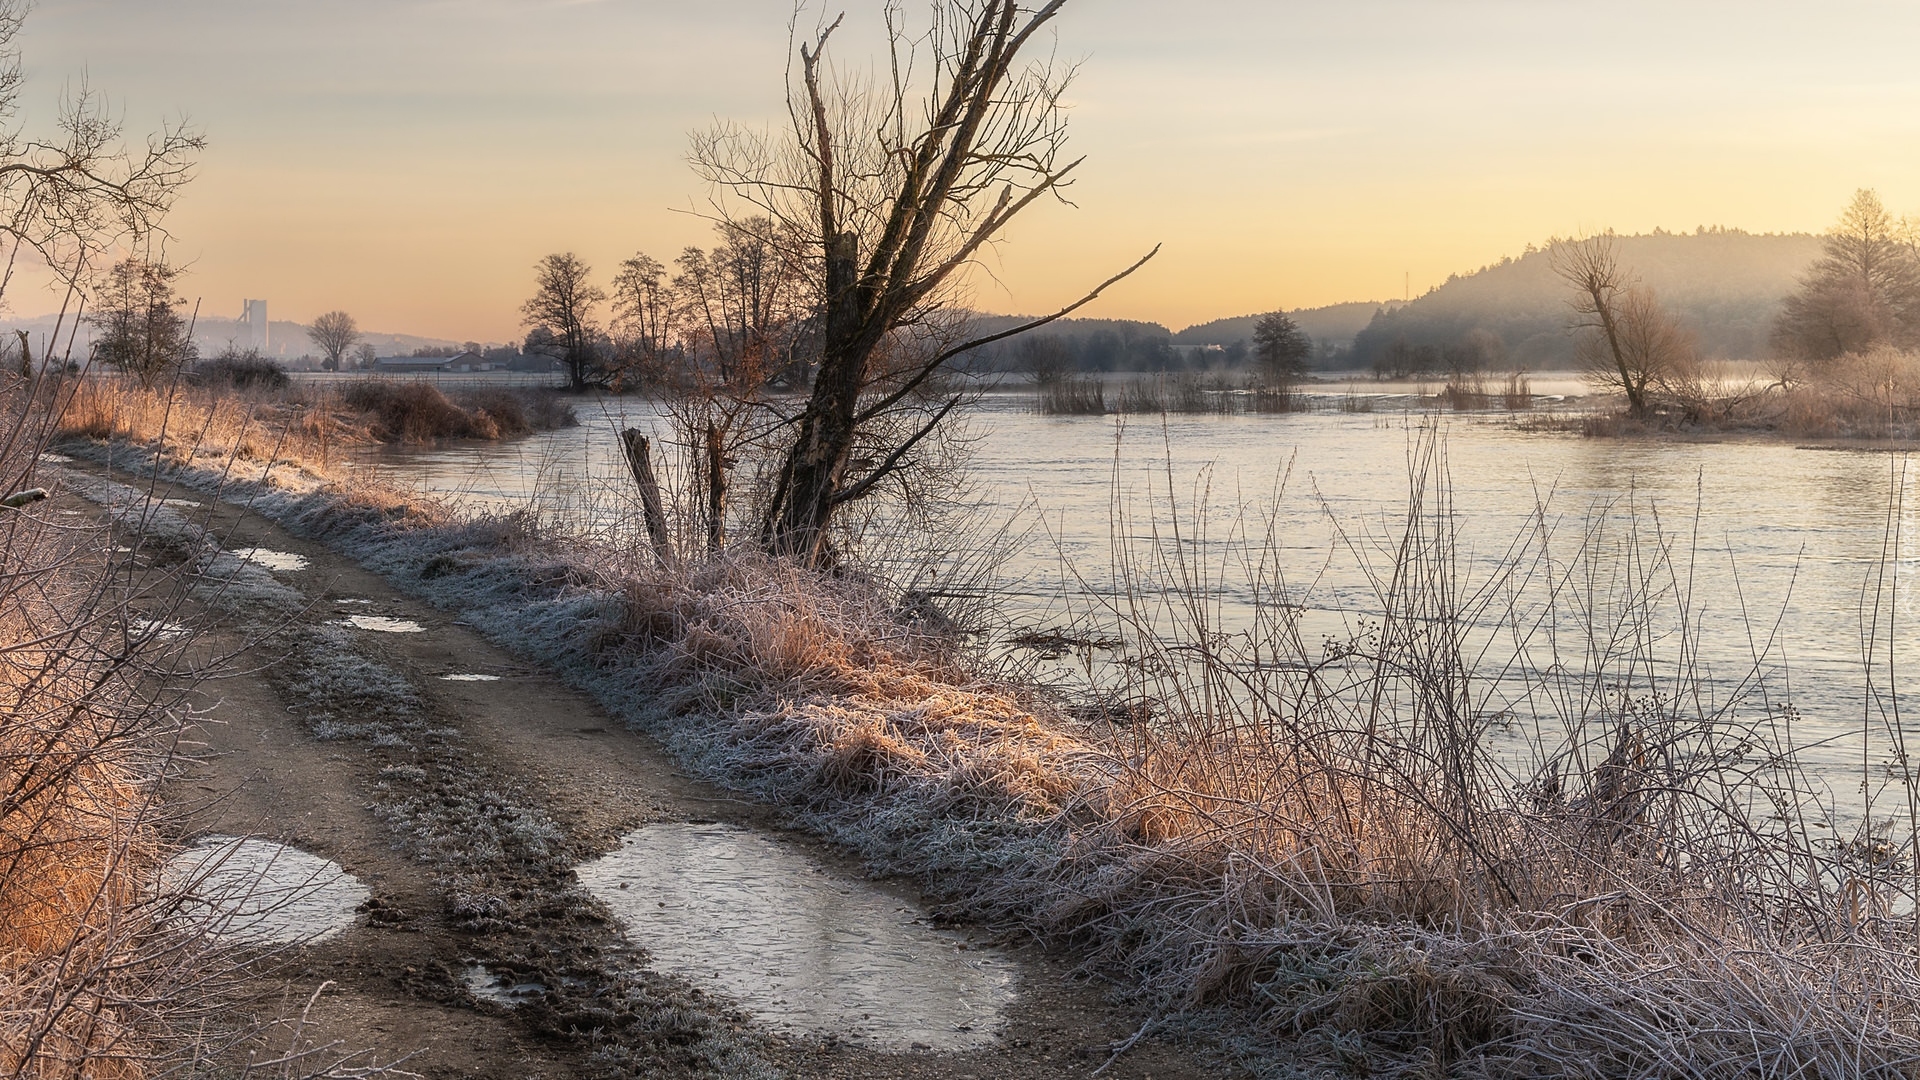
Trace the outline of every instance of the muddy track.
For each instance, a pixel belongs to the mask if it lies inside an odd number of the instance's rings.
[[[433,1077],[716,1076],[1023,1078],[1090,1074],[1140,1027],[1141,1018],[1067,976],[1064,960],[1013,947],[1019,959],[1018,997],[992,1047],[963,1053],[879,1053],[838,1038],[765,1031],[732,1001],[650,968],[604,907],[580,887],[571,867],[616,847],[622,834],[648,822],[720,822],[771,830],[773,814],[679,775],[659,747],[608,718],[595,703],[322,545],[297,538],[245,509],[162,484],[153,493],[202,504],[179,509],[228,550],[258,546],[305,556],[307,569],[275,575],[306,601],[291,612],[250,610],[243,597],[213,596],[179,614],[206,630],[196,649],[235,656],[221,675],[202,684],[204,753],[191,771],[171,782],[174,801],[195,806],[186,833],[251,834],[291,844],[337,861],[373,891],[353,930],[265,963],[243,1010],[284,1016],[325,981],[332,984],[313,1009],[305,1039],[372,1051],[381,1062],[407,1056],[405,1069]],[[1102,1076],[1233,1076],[1210,1055],[1146,1038],[1113,1060]],[[414,621],[421,633],[377,633],[337,624],[351,613]],[[782,835],[835,873],[859,879],[859,868],[806,837]],[[505,1004],[473,990],[485,982],[534,988]],[[499,682],[445,682],[450,673],[500,675]],[[100,508],[67,495],[64,506],[97,514]],[[155,573],[179,557],[156,550]],[[76,463],[75,472],[100,477],[104,469]]]

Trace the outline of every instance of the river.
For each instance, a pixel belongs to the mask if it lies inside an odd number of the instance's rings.
[[[1130,577],[1136,595],[1157,585],[1150,552],[1173,553],[1201,575],[1214,627],[1231,632],[1254,624],[1257,605],[1280,598],[1297,608],[1304,638],[1343,639],[1381,612],[1380,586],[1403,535],[1413,461],[1425,432],[1436,432],[1448,505],[1426,500],[1450,534],[1459,596],[1480,598],[1472,656],[1497,667],[1502,626],[1543,582],[1560,581],[1562,602],[1616,598],[1625,579],[1652,583],[1657,617],[1638,630],[1662,665],[1697,672],[1708,710],[1793,712],[1792,743],[1849,817],[1890,811],[1905,798],[1890,782],[1902,730],[1889,724],[1898,707],[1912,706],[1920,641],[1910,589],[1920,558],[1920,510],[1914,466],[1900,453],[1802,448],[1764,440],[1676,441],[1589,438],[1561,430],[1523,430],[1505,413],[1425,413],[1414,398],[1382,397],[1370,413],[1328,409],[1271,416],[1041,417],[1024,393],[989,393],[964,423],[972,438],[965,500],[975,508],[936,534],[948,549],[1000,551],[990,589],[974,568],[915,582],[934,594],[990,592],[1002,625],[1037,629],[1097,623]],[[634,500],[615,432],[626,425],[660,430],[658,411],[644,402],[607,398],[581,406],[582,425],[514,442],[384,452],[368,461],[385,479],[442,495],[470,509],[533,509],[549,527],[634,542]],[[910,557],[895,552],[882,559],[904,575]],[[1060,670],[1076,662],[1071,649],[1047,660]],[[1248,552],[1268,554],[1267,566],[1247,569]],[[1532,642],[1527,662],[1547,665]],[[1557,662],[1579,666],[1578,647]],[[1544,622],[1566,630],[1564,612]]]

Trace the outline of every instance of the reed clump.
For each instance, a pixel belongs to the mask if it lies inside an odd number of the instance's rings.
[[[1039,382],[1037,389],[1037,408],[1043,415],[1104,415],[1107,410],[1101,378],[1096,375],[1056,374]]]
[[[535,397],[508,389],[482,389],[459,392],[450,398],[431,382],[366,379],[348,383],[339,393],[341,403],[364,419],[370,435],[378,441],[419,445],[450,439],[494,440],[525,435],[535,430],[577,424],[571,409],[550,392]]]

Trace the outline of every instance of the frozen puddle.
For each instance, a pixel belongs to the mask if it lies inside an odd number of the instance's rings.
[[[535,983],[510,984],[492,974],[482,965],[470,964],[465,967],[462,976],[463,985],[477,998],[507,1007],[513,1007],[526,1001],[538,999],[548,990],[543,984]]]
[[[353,924],[357,909],[369,898],[369,890],[338,864],[292,847],[262,840],[209,835],[164,863],[161,872],[162,889],[181,893],[180,914],[187,922],[204,926],[213,936],[238,944],[269,945],[317,942],[340,934]]]
[[[367,615],[350,615],[339,622],[364,630],[391,633],[419,633],[424,631],[424,627],[416,621],[385,616]]]
[[[726,826],[662,824],[629,833],[618,850],[578,868],[579,880],[620,918],[632,939],[651,953],[656,965],[737,998],[763,1021],[778,1027],[836,1034],[880,1047],[962,1050],[991,1045],[1003,1010],[1012,998],[1012,965],[1002,954],[973,947],[967,936],[926,926],[917,908],[868,885],[835,877],[801,851],[765,835]]]
[[[500,681],[501,677],[496,675],[473,673],[452,673],[439,676],[442,681],[465,682],[487,682]]]
[[[137,637],[151,637],[156,640],[163,641],[175,640],[184,636],[189,632],[187,627],[176,623],[139,617],[135,617],[128,621],[129,630]]]
[[[232,555],[270,571],[289,572],[307,570],[309,563],[307,557],[297,554],[256,547],[232,550]]]
[[[68,456],[52,452],[43,452],[38,455],[38,459],[42,464],[59,465],[73,464],[76,460]]]

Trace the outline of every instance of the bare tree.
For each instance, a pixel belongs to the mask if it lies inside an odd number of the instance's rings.
[[[1893,218],[1872,190],[1861,188],[1825,239],[1822,257],[1809,269],[1796,293],[1787,299],[1773,329],[1774,349],[1786,358],[1822,362],[1885,342],[1905,347],[1920,343],[1920,238]]]
[[[143,385],[152,386],[165,382],[196,355],[184,302],[172,287],[180,271],[165,264],[130,258],[119,261],[95,284],[92,309],[86,320],[96,329],[92,347],[94,359],[136,377]]]
[[[549,331],[548,341],[566,367],[571,388],[578,392],[605,381],[607,373],[598,355],[594,309],[608,298],[605,292],[590,282],[591,268],[571,252],[547,255],[536,264],[536,292],[522,307],[526,326]]]
[[[618,377],[650,382],[661,380],[666,373],[668,356],[673,344],[673,300],[664,265],[644,253],[637,253],[621,263],[613,283],[611,327]]]
[[[181,187],[190,179],[195,155],[205,146],[203,137],[187,126],[168,124],[135,149],[122,140],[123,130],[97,95],[84,86],[62,102],[54,136],[37,138],[12,121],[0,129],[0,265],[0,298],[22,258],[49,268],[68,288],[69,301],[84,294],[91,278],[106,266],[114,251],[147,251],[164,236],[161,222]],[[0,116],[18,116],[23,75],[16,39],[30,5],[23,0],[0,0]]]
[[[1548,250],[1551,268],[1576,292],[1570,304],[1576,316],[1575,326],[1586,331],[1579,350],[1593,380],[1626,394],[1631,415],[1639,419],[1649,414],[1648,390],[1655,376],[1637,360],[1621,322],[1621,304],[1636,284],[1631,274],[1619,265],[1611,236],[1605,234],[1584,239],[1561,241]]]
[[[342,369],[344,356],[359,340],[361,336],[356,323],[351,315],[343,311],[335,310],[317,316],[307,332],[310,339],[324,353],[323,370],[336,371]]]
[[[1043,197],[1060,196],[1079,160],[1066,160],[1063,95],[1073,71],[1027,56],[1037,35],[1062,9],[1064,0],[1024,8],[1012,0],[935,0],[926,33],[910,35],[887,7],[889,51],[884,75],[871,81],[839,76],[827,62],[827,49],[839,19],[797,45],[788,96],[789,126],[778,136],[762,137],[728,125],[696,140],[692,158],[708,181],[774,222],[778,237],[791,237],[810,288],[818,366],[805,408],[781,418],[777,430],[784,443],[760,527],[770,548],[814,565],[832,560],[828,528],[837,509],[874,493],[883,480],[912,466],[914,452],[963,399],[960,395],[929,395],[946,363],[968,350],[1027,330],[1077,309],[1147,260],[1140,261],[1057,313],[999,333],[967,340],[953,318],[965,272],[1016,216]],[[918,411],[912,424],[900,423],[901,409]]]

